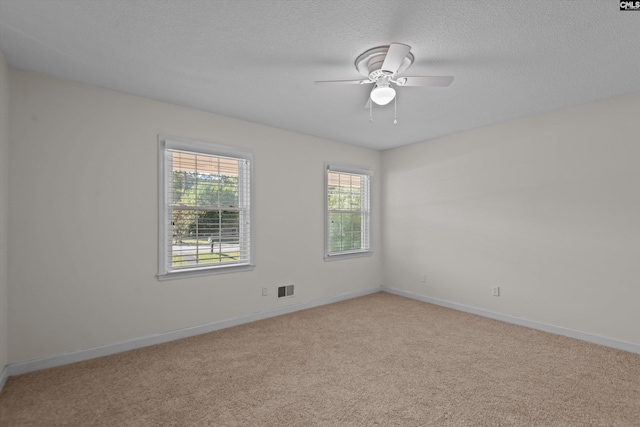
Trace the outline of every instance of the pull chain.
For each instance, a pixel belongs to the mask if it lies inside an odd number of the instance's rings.
[[[397,94],[395,98],[394,96],[394,119],[393,124],[396,125],[397,123]]]
[[[394,97],[394,117],[393,124],[395,125],[398,123],[397,118],[397,97],[398,96]],[[373,103],[370,99],[369,101],[369,105],[370,115],[369,119],[370,123],[373,123],[373,119],[372,110]]]
[[[373,103],[370,98],[369,102],[370,108],[370,123],[374,122],[373,121],[372,110],[372,105]]]

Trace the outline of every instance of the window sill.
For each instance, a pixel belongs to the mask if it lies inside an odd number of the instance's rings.
[[[214,275],[239,272],[250,271],[254,269],[256,265],[248,264],[236,265],[230,266],[209,268],[195,269],[183,271],[176,271],[159,274],[156,276],[159,281],[164,281],[168,280],[181,279]]]
[[[325,255],[324,260],[325,262],[330,261],[335,261],[347,259],[367,257],[374,255],[372,251],[362,251],[360,252],[352,252],[337,254]]]

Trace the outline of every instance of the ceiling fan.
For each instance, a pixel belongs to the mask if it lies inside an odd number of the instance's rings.
[[[412,65],[414,58],[409,45],[398,43],[393,43],[387,46],[380,46],[368,50],[356,58],[355,63],[356,69],[366,78],[359,80],[344,80],[318,81],[314,83],[325,84],[374,84],[365,108],[371,108],[371,101],[379,105],[385,105],[393,101],[397,93],[392,85],[403,86],[446,87],[450,85],[455,77],[451,76],[397,76]]]

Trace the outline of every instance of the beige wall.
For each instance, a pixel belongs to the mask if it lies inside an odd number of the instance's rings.
[[[181,107],[11,69],[11,177],[10,190],[11,198],[10,307],[9,362],[18,362],[204,324],[248,314],[374,288],[382,284],[379,239],[375,241],[375,256],[334,262],[323,262],[323,165],[325,160],[367,166],[374,170],[373,192],[374,238],[380,237],[380,152],[306,136]],[[256,266],[254,271],[161,282],[157,281],[157,134],[164,134],[251,148],[254,154]],[[293,299],[276,300],[275,285],[295,283],[296,295]],[[270,286],[270,296],[261,297],[261,286]]]
[[[640,143],[638,121],[640,94],[622,96],[383,152],[384,285],[421,295],[628,342],[640,343],[640,184]],[[501,287],[502,296],[492,297],[491,286]],[[421,282],[421,274],[428,276],[425,284]]]
[[[425,296],[639,344],[640,242],[640,169],[637,165],[640,153],[635,123],[640,106],[640,95],[633,94],[442,138],[381,153],[88,86],[10,69],[0,60],[0,116],[0,218],[0,358],[0,366],[189,327],[386,285]],[[158,133],[252,148],[255,160],[256,268],[250,272],[159,282],[155,278],[157,266],[157,139]],[[373,167],[374,256],[334,262],[323,262],[323,163],[329,161]],[[276,301],[275,285],[296,283],[296,298]],[[491,286],[501,286],[502,296],[491,297]],[[261,297],[261,286],[270,286],[270,297]],[[11,266],[7,285],[6,255]]]
[[[8,242],[8,214],[9,204],[8,197],[9,191],[8,182],[9,174],[8,167],[9,163],[8,159],[9,155],[9,121],[8,117],[9,113],[9,69],[2,53],[0,51],[0,373],[8,362],[8,323],[9,319],[8,296],[8,274],[7,270]]]

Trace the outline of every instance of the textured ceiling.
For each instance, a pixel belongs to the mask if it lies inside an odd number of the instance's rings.
[[[467,0],[369,1],[251,0],[208,1],[116,0],[0,0],[0,49],[11,66],[272,126],[377,149],[386,149],[499,122],[640,90],[640,12],[619,11],[619,0]],[[374,123],[369,123],[369,111],[364,108],[370,86],[315,86],[315,80],[359,79],[353,60],[366,49],[394,42],[410,44],[416,61],[403,75],[452,75],[456,78],[449,88],[404,87],[398,89],[398,125],[393,125],[393,104],[374,108]]]

